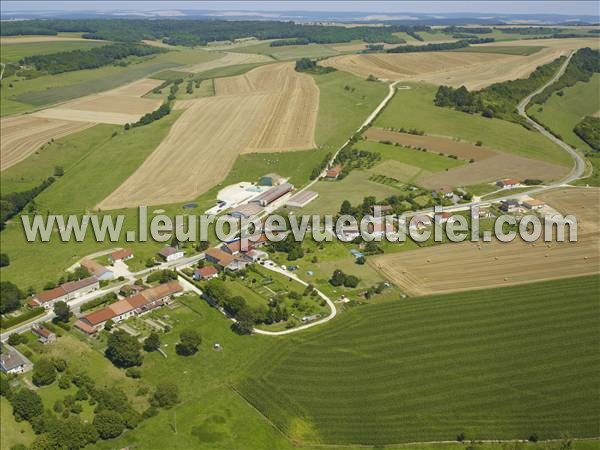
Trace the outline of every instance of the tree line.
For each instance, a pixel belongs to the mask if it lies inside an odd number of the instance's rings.
[[[369,42],[399,43],[401,39],[393,34],[399,32],[429,31],[429,26],[419,25],[393,25],[386,27],[374,27],[362,26],[352,27],[298,24],[293,22],[275,21],[235,21],[191,19],[185,20],[162,19],[158,20],[94,19],[73,20],[59,19],[37,20],[29,20],[4,22],[0,32],[2,36],[37,34],[55,34],[59,32],[83,32],[85,38],[102,39],[113,41],[137,42],[143,39],[157,39],[170,44],[189,46],[204,45],[212,41],[223,41],[251,37],[259,39],[303,39],[316,43],[334,43],[349,42],[353,40],[362,40]]]
[[[532,103],[542,104],[549,99],[554,92],[559,92],[564,88],[573,86],[578,82],[588,82],[595,73],[600,73],[600,51],[586,47],[578,50],[572,57],[563,75],[554,83],[546,88],[539,94],[533,97]]]
[[[549,81],[563,63],[566,57],[560,57],[550,63],[538,67],[527,79],[519,79],[496,83],[478,91],[470,91],[463,86],[457,88],[443,85],[438,88],[434,101],[434,105],[442,107],[450,107],[468,113],[479,113],[483,116],[489,118],[496,117],[518,123],[524,123],[524,119],[516,111],[517,104],[525,97]]]
[[[20,63],[25,66],[32,66],[38,71],[50,74],[55,74],[72,71],[97,68],[114,63],[130,56],[136,56],[140,57],[165,52],[165,49],[142,44],[120,43],[116,43],[84,50],[75,50],[44,55],[39,55],[29,56],[21,59]]]
[[[51,176],[41,182],[38,186],[26,191],[4,194],[0,196],[0,231],[4,229],[7,221],[22,211],[28,203],[33,201],[40,193],[54,183],[55,178]]]
[[[422,45],[404,45],[385,50],[388,53],[402,53],[425,52],[430,52],[450,50],[468,47],[471,44],[478,44],[494,42],[495,38],[477,38],[473,39],[465,39],[454,42],[440,43],[433,43]]]
[[[600,118],[588,116],[575,126],[573,131],[584,141],[591,147],[596,151],[600,151]]]

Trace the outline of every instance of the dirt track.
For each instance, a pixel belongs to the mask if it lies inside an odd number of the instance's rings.
[[[87,123],[40,118],[26,115],[6,118],[2,118],[0,122],[1,137],[0,142],[0,170],[4,170],[21,161],[34,152],[42,145],[46,143],[52,139],[56,139],[92,126],[94,124]]]
[[[330,66],[353,73],[364,78],[371,74],[381,78],[393,80],[422,81],[434,84],[443,84],[453,86],[465,86],[469,89],[480,89],[497,82],[526,77],[539,66],[550,62],[560,56],[568,54],[572,49],[588,46],[598,47],[598,39],[588,38],[584,39],[562,39],[530,40],[485,44],[486,46],[529,45],[543,46],[548,47],[528,56],[487,53],[451,52],[433,52],[394,54],[370,54],[337,56],[321,62],[323,66]]]
[[[281,63],[258,68],[245,75],[222,80],[216,88],[217,96],[186,101],[186,108],[165,139],[142,165],[114,192],[96,207],[104,210],[142,205],[156,205],[193,199],[224,179],[240,153],[262,151],[284,151],[308,149],[314,146],[314,133],[318,104],[318,89],[311,77],[295,72],[292,63]]]
[[[402,289],[411,295],[426,295],[526,283],[534,281],[569,277],[600,273],[600,231],[596,228],[599,218],[600,190],[571,188],[549,192],[539,197],[564,214],[575,214],[578,222],[578,242],[545,242],[527,243],[517,239],[510,243],[493,242],[485,243],[450,243],[417,250],[380,256],[369,260],[371,264]]]

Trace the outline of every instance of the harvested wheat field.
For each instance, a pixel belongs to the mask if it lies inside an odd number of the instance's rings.
[[[497,82],[527,77],[540,65],[548,63],[562,55],[566,55],[575,48],[598,45],[598,39],[556,39],[554,40],[536,40],[534,44],[547,47],[531,55],[526,56],[489,53],[449,52],[430,52],[395,54],[391,53],[379,54],[342,55],[327,59],[319,63],[353,73],[364,78],[371,74],[380,78],[392,80],[420,81],[436,84],[442,84],[459,87],[463,85],[470,89],[480,89]],[[520,41],[519,45],[531,45],[530,41]]]
[[[189,72],[198,73],[222,67],[237,65],[272,61],[272,58],[265,55],[248,53],[243,53],[225,52],[221,58],[197,64],[179,69],[179,70]]]
[[[461,159],[480,161],[491,157],[497,154],[495,151],[465,142],[438,136],[424,135],[422,136],[382,129],[383,128],[370,128],[363,134],[367,139],[377,141],[387,141],[400,144],[405,146],[425,148],[429,150],[447,155],[454,155]]]
[[[142,165],[115,191],[96,207],[104,210],[142,205],[164,204],[193,199],[224,179],[238,155],[245,152],[302,150],[314,147],[314,132],[318,107],[318,90],[311,76],[294,72],[293,63],[281,63],[258,68],[243,76],[230,78],[224,85],[227,95],[217,89],[217,95],[186,102],[186,108],[165,139]]]
[[[572,188],[549,193],[540,197],[564,214],[574,214],[578,220],[578,242],[543,242],[527,243],[517,239],[511,243],[493,242],[470,242],[445,244],[422,249],[371,258],[370,263],[392,282],[410,295],[414,296],[461,291],[528,283],[534,281],[580,276],[600,273],[600,232],[597,227],[600,211],[600,190]]]
[[[94,124],[70,121],[49,119],[35,117],[28,115],[5,118],[0,119],[0,133],[1,137],[0,142],[0,170],[4,170],[23,160],[36,151],[39,147],[52,139],[56,139],[92,126]]]
[[[140,98],[148,92],[161,84],[160,80],[142,79],[103,93],[88,96],[64,103],[56,107],[44,109],[31,115],[37,117],[85,122],[115,124],[122,124],[136,122],[141,116],[158,108],[161,103],[160,99]]]

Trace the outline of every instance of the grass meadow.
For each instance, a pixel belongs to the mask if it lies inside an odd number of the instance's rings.
[[[105,41],[98,41],[89,40],[85,41],[57,41],[15,44],[1,45],[1,53],[0,60],[5,63],[10,62],[16,62],[25,57],[37,55],[42,55],[75,50],[88,50],[92,48],[109,44]]]
[[[541,123],[548,127],[555,133],[559,134],[567,143],[576,148],[587,150],[591,150],[590,146],[573,132],[573,128],[586,116],[590,116],[600,110],[600,74],[594,74],[589,82],[577,82],[574,86],[562,89],[563,95],[560,96],[555,93],[542,105],[533,104],[528,110],[528,113]]]
[[[45,75],[29,80],[14,76],[10,77],[3,81],[0,93],[0,108],[2,116],[6,115],[35,110],[41,107],[112,89],[160,71],[194,63],[215,59],[216,55],[202,49],[179,49],[151,57],[132,59],[132,63],[126,67],[114,66],[106,66],[95,69],[82,70],[52,75]]]
[[[436,90],[435,86],[420,84],[412,84],[410,89],[399,90],[375,122],[374,126],[424,130],[426,134],[455,137],[474,143],[480,140],[484,146],[497,150],[567,166],[571,165],[571,160],[568,154],[558,146],[550,142],[538,132],[530,131],[517,124],[498,119],[486,119],[481,116],[468,114],[447,108],[437,107],[433,102]]]
[[[598,311],[599,277],[591,277],[540,283],[523,286],[431,297],[407,299],[354,309],[329,324],[277,343],[265,359],[258,360],[236,386],[246,399],[293,440],[307,444],[338,445],[384,445],[403,442],[452,440],[463,431],[469,439],[525,439],[535,432],[542,440],[565,436],[596,437],[600,410],[596,398],[600,360],[595,350],[599,335],[595,322]]]

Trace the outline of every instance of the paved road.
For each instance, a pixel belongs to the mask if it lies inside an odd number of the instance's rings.
[[[272,336],[286,335],[307,329],[327,322],[333,319],[337,314],[337,310],[334,304],[329,297],[324,294],[319,290],[315,288],[319,296],[326,301],[331,310],[329,315],[326,317],[294,328],[281,331],[267,331],[254,328],[253,332],[257,334]],[[288,271],[282,269],[273,263],[272,265],[267,263],[263,266],[267,269],[284,275],[307,287],[308,283]]]
[[[571,173],[557,184],[563,185],[571,182],[579,178],[583,175],[585,168],[585,162],[578,152],[569,145],[549,132],[542,126],[527,115],[526,108],[532,98],[557,81],[564,73],[574,53],[575,52],[570,53],[565,62],[550,81],[534,92],[523,99],[517,106],[518,113],[527,120],[527,122],[531,125],[543,135],[550,140],[561,147],[570,154],[574,161],[575,165]]]

